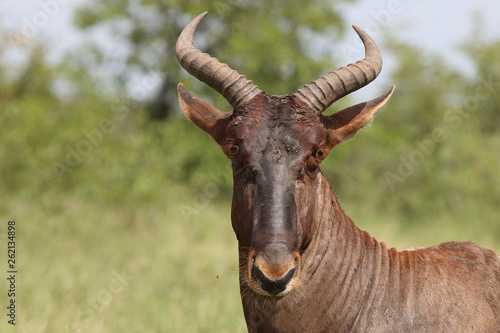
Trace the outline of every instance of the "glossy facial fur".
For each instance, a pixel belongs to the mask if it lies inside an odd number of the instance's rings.
[[[299,216],[298,212],[308,208],[302,207],[303,201],[297,200],[297,196],[304,192],[304,188],[313,186],[319,163],[327,155],[327,146],[328,132],[321,122],[321,117],[292,95],[280,96],[270,96],[263,93],[255,97],[245,109],[234,113],[226,128],[223,150],[232,161],[234,184],[232,212],[233,227],[239,241],[240,247],[249,249],[247,259],[248,273],[245,280],[256,292],[266,295],[287,293],[300,283],[300,255],[307,245],[307,221]],[[278,287],[270,292],[262,289],[263,279],[262,274],[272,280],[278,280],[289,274],[288,285],[282,290]],[[256,266],[261,272],[256,271]]]

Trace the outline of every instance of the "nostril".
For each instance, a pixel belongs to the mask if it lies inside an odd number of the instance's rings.
[[[277,279],[273,279],[268,277],[263,273],[259,267],[255,266],[252,269],[252,275],[258,282],[263,290],[264,290],[272,295],[276,295],[284,291],[288,284],[295,274],[296,268],[291,269],[282,277]]]
[[[291,268],[288,273],[283,277],[278,280],[279,283],[282,283],[286,286],[288,284],[295,274],[296,268]]]

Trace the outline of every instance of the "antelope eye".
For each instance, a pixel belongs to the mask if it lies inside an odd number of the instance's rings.
[[[322,159],[324,156],[324,151],[320,148],[319,148],[314,151],[313,152],[313,156],[318,159]]]
[[[231,145],[228,150],[228,154],[233,157],[236,156],[239,152],[239,146],[237,145]]]

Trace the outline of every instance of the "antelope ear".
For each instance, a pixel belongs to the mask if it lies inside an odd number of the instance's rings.
[[[355,135],[357,131],[361,129],[371,121],[379,110],[384,106],[392,94],[395,88],[394,84],[388,92],[378,97],[367,102],[361,103],[351,107],[347,108],[327,117],[332,121],[327,121],[327,128],[333,131],[333,146],[349,140]]]
[[[225,130],[232,112],[225,113],[220,111],[208,103],[191,94],[181,82],[178,86],[178,92],[181,105],[185,113],[192,122],[201,129],[208,133],[219,145],[222,145],[225,135]]]

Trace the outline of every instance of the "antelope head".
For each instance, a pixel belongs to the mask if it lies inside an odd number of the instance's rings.
[[[353,26],[365,46],[365,59],[331,72],[293,93],[281,96],[268,95],[236,71],[193,46],[193,37],[196,29],[206,14],[202,13],[186,26],[176,43],[176,55],[180,63],[189,73],[217,91],[232,105],[233,111],[224,113],[189,93],[181,83],[178,87],[179,97],[185,113],[193,123],[206,132],[221,146],[224,153],[231,161],[233,172],[232,226],[239,242],[242,286],[247,286],[259,295],[280,297],[300,286],[303,253],[307,250],[315,225],[312,212],[318,199],[315,194],[319,184],[323,181],[319,166],[333,147],[348,140],[374,117],[392,94],[394,86],[385,94],[373,100],[350,107],[329,116],[322,115],[323,111],[340,98],[368,84],[376,78],[382,67],[381,53],[374,41],[362,30]]]

